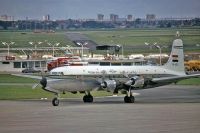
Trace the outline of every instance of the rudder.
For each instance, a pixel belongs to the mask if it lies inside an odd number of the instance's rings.
[[[178,72],[182,75],[182,74],[185,75],[184,59],[183,47],[183,43],[181,39],[177,39],[173,41],[173,43],[171,53],[169,58],[167,62],[164,66],[165,68]]]

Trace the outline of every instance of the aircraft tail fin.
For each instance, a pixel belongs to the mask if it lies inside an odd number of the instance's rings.
[[[169,58],[167,62],[164,66],[166,69],[169,69],[177,72],[181,74],[181,75],[185,75],[184,59],[183,47],[183,43],[181,39],[177,39],[173,41],[173,43],[171,53]]]

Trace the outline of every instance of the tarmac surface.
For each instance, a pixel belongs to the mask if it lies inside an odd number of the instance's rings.
[[[53,107],[50,100],[30,100],[8,101],[0,101],[0,133],[72,133],[142,133],[153,133],[157,132],[166,133],[200,133],[200,86],[185,86],[171,85],[169,86],[160,87],[147,90],[140,90],[134,91],[136,94],[136,103],[132,104],[124,103],[122,96],[114,97],[94,98],[94,103],[83,103],[81,99],[61,99],[59,107]]]

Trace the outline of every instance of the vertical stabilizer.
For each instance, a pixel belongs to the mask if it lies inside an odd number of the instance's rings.
[[[185,75],[184,59],[183,47],[183,43],[181,39],[177,39],[173,41],[173,43],[171,53],[169,58],[167,62],[164,66],[166,69],[169,69],[177,72],[181,74]]]

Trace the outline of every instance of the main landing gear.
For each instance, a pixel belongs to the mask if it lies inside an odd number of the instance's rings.
[[[134,103],[135,101],[135,97],[133,96],[132,95],[131,89],[130,88],[128,92],[127,90],[127,94],[124,98],[124,102],[127,103]]]
[[[83,98],[83,102],[88,103],[92,103],[93,101],[93,96],[89,93],[91,92],[86,92],[84,97]]]
[[[128,92],[127,90],[127,94],[124,98],[124,102],[127,103],[134,103],[135,102],[135,98],[132,94],[130,89]],[[92,103],[93,101],[93,96],[89,93],[91,92],[85,92],[85,96],[83,98],[83,102],[88,103]],[[53,106],[58,106],[59,104],[59,97],[58,99],[59,95],[57,93],[55,98],[53,98],[52,103]]]
[[[85,96],[83,98],[83,102],[88,103],[92,103],[93,101],[93,96],[89,93],[91,92],[85,92]],[[57,93],[55,98],[53,98],[52,103],[53,106],[58,106],[59,104],[59,96]]]

